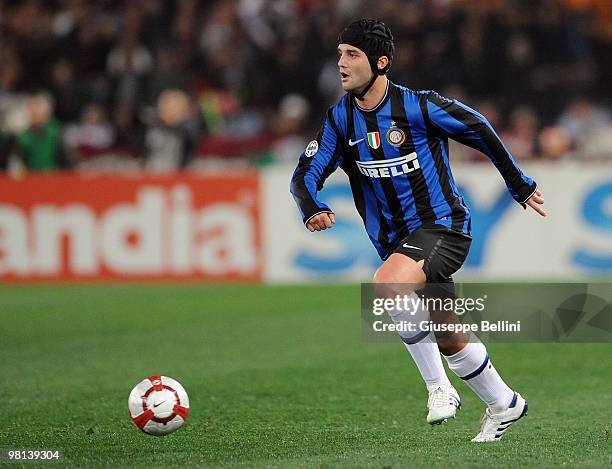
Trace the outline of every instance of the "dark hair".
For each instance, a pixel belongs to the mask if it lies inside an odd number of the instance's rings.
[[[360,19],[349,24],[338,36],[338,44],[342,43],[351,45],[363,51],[367,56],[371,66],[372,70],[375,75],[385,75],[389,70],[393,61],[394,47],[393,37],[390,29],[381,21],[369,19]],[[388,60],[387,66],[380,70],[377,65],[378,61],[381,56],[387,56]]]

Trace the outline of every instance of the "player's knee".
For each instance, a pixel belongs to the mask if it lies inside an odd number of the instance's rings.
[[[390,269],[386,269],[384,265],[376,271],[373,277],[373,284],[389,284],[397,282],[397,275]]]
[[[396,269],[388,267],[385,265],[381,266],[375,273],[373,279],[373,283],[378,284],[412,284],[419,285],[425,282],[425,277],[421,265],[415,264],[408,268]]]
[[[382,267],[378,269],[374,275],[373,280],[375,292],[378,297],[394,297],[397,295],[409,295],[419,287],[418,275],[412,275],[404,270],[402,272],[382,266]]]

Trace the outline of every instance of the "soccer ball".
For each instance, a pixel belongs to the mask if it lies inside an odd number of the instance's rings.
[[[166,435],[175,431],[182,426],[189,416],[189,399],[187,393],[180,383],[173,379],[165,376],[158,376],[154,375],[143,380],[134,387],[129,396],[128,405],[130,416],[135,425],[147,434],[158,436]]]

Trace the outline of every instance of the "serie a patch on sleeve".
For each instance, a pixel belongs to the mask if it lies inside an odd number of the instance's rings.
[[[305,156],[309,157],[313,157],[318,151],[319,148],[317,140],[313,140],[308,143],[308,144],[305,150]]]

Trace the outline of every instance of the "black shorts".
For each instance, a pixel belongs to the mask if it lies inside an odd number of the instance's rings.
[[[424,260],[423,270],[426,276],[428,284],[448,284],[448,290],[454,291],[452,275],[463,265],[468,254],[472,238],[464,233],[437,225],[433,227],[420,227],[396,245],[394,252],[405,255],[418,262]]]

